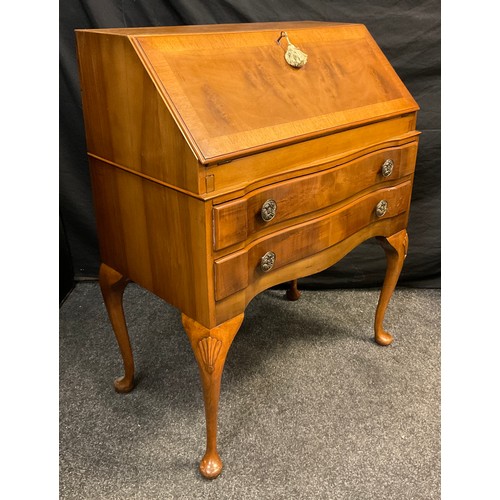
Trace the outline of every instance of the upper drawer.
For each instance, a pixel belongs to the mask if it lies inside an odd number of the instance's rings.
[[[402,214],[405,218],[399,221],[400,226],[394,227],[397,232],[405,227],[411,196],[412,181],[408,180],[395,186],[382,188],[359,197],[337,209],[318,217],[271,233],[247,245],[242,249],[214,260],[215,299],[219,301],[249,286],[257,284],[264,279],[271,283],[266,276],[277,274],[282,277],[279,270],[289,265],[322,252],[370,226],[376,228],[389,219],[397,220]],[[291,275],[287,279],[293,279],[298,276]],[[281,282],[277,281],[268,286]]]
[[[366,155],[360,158],[325,171],[281,182],[252,192],[242,198],[214,206],[214,249],[219,250],[243,241],[270,226],[302,215],[326,208],[387,180],[396,180],[413,173],[416,159],[417,141],[400,147],[389,148]]]

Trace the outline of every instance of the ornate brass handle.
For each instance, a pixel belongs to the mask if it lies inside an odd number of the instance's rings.
[[[307,54],[291,43],[286,32],[282,30],[280,35],[276,42],[279,46],[282,38],[284,38],[287,40],[288,44],[285,54],[285,59],[287,63],[291,66],[295,68],[300,68],[306,64],[308,58]]]
[[[273,267],[275,263],[276,257],[275,253],[271,251],[268,251],[262,256],[260,264],[260,267],[263,272],[267,272],[271,270]]]
[[[394,166],[394,163],[392,159],[387,159],[383,164],[381,170],[382,176],[384,177],[388,177],[392,174]]]
[[[276,215],[277,211],[277,205],[276,201],[272,199],[267,199],[262,206],[261,211],[261,216],[263,220],[263,221],[268,222],[272,220]]]
[[[386,200],[382,200],[378,202],[376,206],[375,213],[377,217],[381,217],[385,215],[388,209],[388,203]]]

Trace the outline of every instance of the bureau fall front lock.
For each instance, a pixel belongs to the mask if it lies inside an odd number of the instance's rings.
[[[291,282],[288,298],[298,299],[297,279],[326,269],[368,238],[377,237],[386,252],[387,270],[375,316],[375,341],[382,346],[392,343],[392,337],[383,327],[384,316],[408,250],[407,227],[419,135],[416,129],[417,105],[363,24],[291,22],[283,23],[76,30],[85,128],[101,257],[100,284],[104,300],[123,360],[125,374],[114,383],[117,392],[128,392],[134,388],[134,362],[122,305],[123,290],[131,280],[178,308],[200,370],[205,405],[207,444],[199,469],[206,478],[218,477],[223,465],[217,449],[217,416],[221,378],[227,352],[242,322],[247,304],[258,293],[282,282]]]

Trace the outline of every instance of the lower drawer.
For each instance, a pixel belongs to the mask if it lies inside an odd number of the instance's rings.
[[[220,300],[246,287],[265,273],[270,273],[286,265],[327,249],[367,226],[383,218],[395,217],[408,210],[410,201],[412,182],[408,181],[390,188],[381,189],[361,197],[337,210],[325,215],[271,234],[252,243],[242,250],[231,254],[215,261],[215,299]]]

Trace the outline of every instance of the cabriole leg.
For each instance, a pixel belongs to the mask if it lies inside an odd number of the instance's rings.
[[[392,295],[401,272],[404,260],[406,258],[408,246],[408,236],[405,229],[389,237],[379,237],[377,238],[385,252],[387,261],[387,269],[376,312],[375,319],[375,341],[380,345],[388,345],[392,343],[393,339],[392,335],[383,329],[383,323],[387,307]]]
[[[115,390],[120,393],[130,392],[134,386],[134,362],[123,309],[123,295],[125,288],[129,281],[121,274],[110,267],[103,263],[100,267],[99,277],[99,281],[107,312],[115,334],[122,357],[124,366],[125,374],[114,381]]]
[[[286,292],[286,298],[290,301],[295,301],[299,299],[301,295],[301,293],[298,289],[298,280],[293,280],[290,282],[290,286],[289,288]]]
[[[216,478],[220,474],[223,464],[217,450],[217,419],[221,380],[224,365],[228,350],[243,320],[243,313],[212,329],[208,329],[182,313],[182,323],[189,339],[199,367],[203,390],[206,419],[206,452],[200,463],[200,470],[203,476],[210,479]]]

